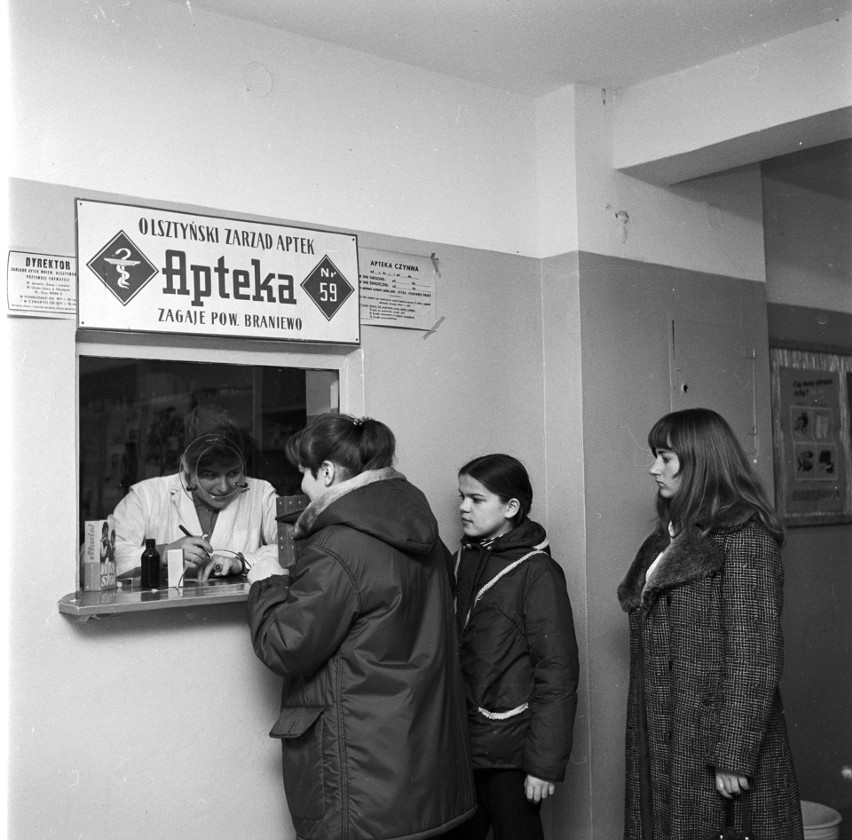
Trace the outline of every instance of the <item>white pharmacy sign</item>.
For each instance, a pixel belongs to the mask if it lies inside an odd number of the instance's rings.
[[[328,343],[359,344],[359,283],[357,237],[353,235],[130,205],[77,199],[78,324],[80,328],[202,335]]]

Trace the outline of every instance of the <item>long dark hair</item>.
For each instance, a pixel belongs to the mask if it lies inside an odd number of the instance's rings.
[[[294,466],[310,469],[315,478],[323,461],[330,461],[343,471],[342,479],[352,477],[364,471],[392,466],[395,452],[395,438],[390,428],[380,421],[369,418],[356,418],[346,414],[326,414],[317,416],[310,425],[290,437],[285,444],[285,456]]]
[[[488,490],[498,496],[504,504],[515,498],[519,504],[519,511],[513,518],[513,527],[521,524],[530,511],[533,498],[533,491],[527,470],[520,461],[509,455],[497,453],[481,456],[470,461],[459,469],[458,476],[466,475],[478,481]]]
[[[755,515],[780,546],[784,539],[783,525],[767,499],[763,486],[729,424],[717,412],[704,408],[693,408],[667,414],[655,423],[648,435],[648,444],[655,455],[660,448],[670,450],[678,457],[680,464],[680,483],[677,491],[669,500],[658,495],[656,504],[660,525],[665,530],[670,522],[677,532],[687,528],[697,528],[703,535],[717,527],[736,527]]]

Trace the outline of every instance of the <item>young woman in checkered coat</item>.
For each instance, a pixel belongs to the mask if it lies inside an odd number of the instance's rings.
[[[783,662],[781,619],[783,576],[781,560],[782,528],[748,459],[725,419],[708,409],[691,409],[666,415],[652,427],[648,441],[655,458],[650,473],[657,483],[658,526],[642,545],[617,592],[630,621],[630,677],[627,714],[625,840],[709,840],[722,826],[726,799],[734,799],[737,825],[741,826],[744,798],[748,799],[753,837],[763,840],[801,840],[803,833],[799,798],[779,688]]]

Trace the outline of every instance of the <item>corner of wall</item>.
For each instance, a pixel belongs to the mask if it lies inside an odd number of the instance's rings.
[[[535,158],[538,206],[539,256],[543,257],[577,251],[578,245],[577,184],[575,130],[576,86],[571,85],[535,100]]]

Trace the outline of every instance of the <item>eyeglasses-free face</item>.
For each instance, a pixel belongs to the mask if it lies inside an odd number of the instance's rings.
[[[680,486],[680,462],[678,457],[673,451],[666,449],[659,449],[654,452],[655,459],[650,469],[649,473],[657,483],[659,495],[664,498],[672,498],[677,492]]]
[[[204,461],[191,477],[191,483],[196,484],[196,493],[206,504],[217,509],[223,509],[243,489],[244,475],[244,468],[240,458],[233,459]]]
[[[482,483],[468,475],[460,475],[459,480],[460,512],[463,531],[465,536],[479,540],[492,538],[506,533],[512,529],[514,522],[513,518],[518,513],[519,505],[515,498],[505,502],[496,494],[486,488]]]

